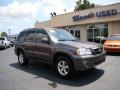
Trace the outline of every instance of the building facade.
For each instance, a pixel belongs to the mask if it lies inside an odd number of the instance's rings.
[[[66,29],[67,30],[76,37],[80,39],[82,41],[88,41],[101,43],[107,37],[113,34],[117,34],[120,33],[120,3],[116,3],[118,4],[115,4],[104,6],[94,8],[90,9],[82,10],[68,13],[60,15],[58,15],[51,17],[51,20],[47,21],[40,22],[36,22],[35,25],[36,28],[54,27]]]

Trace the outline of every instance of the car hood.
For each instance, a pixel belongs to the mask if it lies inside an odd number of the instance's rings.
[[[107,40],[104,45],[120,45],[120,40]]]
[[[101,47],[101,45],[96,43],[85,42],[75,41],[59,41],[60,45],[61,44],[72,46],[78,48],[82,47],[85,48],[96,48]]]

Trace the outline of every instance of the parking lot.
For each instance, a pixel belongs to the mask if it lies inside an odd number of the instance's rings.
[[[96,69],[91,70],[83,72],[77,72],[75,77],[70,80],[60,79],[62,78],[57,77],[54,71],[51,67],[47,65],[34,62],[30,62],[29,66],[25,67],[21,67],[18,63],[17,58],[14,53],[14,48],[9,48],[6,50],[0,50],[0,90],[54,90],[52,89],[61,90],[101,90],[120,90],[120,55],[119,53],[107,55],[106,60],[106,62],[96,67]]]

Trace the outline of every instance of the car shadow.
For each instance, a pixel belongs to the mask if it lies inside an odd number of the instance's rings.
[[[82,72],[77,72],[74,77],[68,80],[66,79],[62,79],[58,77],[53,69],[53,68],[48,65],[39,63],[31,62],[33,63],[30,63],[27,67],[23,67],[21,66],[17,63],[10,64],[10,66],[11,66],[17,69],[22,70],[28,73],[36,75],[36,76],[32,78],[36,79],[39,78],[43,78],[48,80],[52,82],[50,83],[48,83],[48,85],[54,87],[52,88],[56,88],[58,83],[59,84],[70,86],[78,87],[87,85],[94,82],[99,79],[99,78],[103,76],[104,72],[104,70],[98,69],[94,69]]]
[[[8,49],[12,47],[7,47],[6,49],[2,48],[0,48],[0,51],[3,51]]]
[[[0,47],[0,51],[3,51],[5,49],[1,48]]]

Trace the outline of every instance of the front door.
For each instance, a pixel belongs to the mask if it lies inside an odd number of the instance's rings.
[[[50,60],[51,49],[51,45],[49,41],[50,40],[48,35],[45,30],[36,30],[36,35],[35,42],[36,48],[34,52],[35,56],[35,58],[36,58],[43,61],[44,62],[49,62]]]

